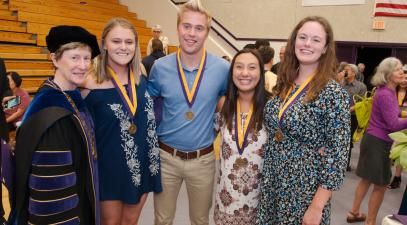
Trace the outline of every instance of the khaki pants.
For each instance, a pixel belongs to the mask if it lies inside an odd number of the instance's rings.
[[[209,213],[212,202],[212,198],[214,182],[215,168],[215,160],[214,153],[212,152],[196,159],[188,160],[183,160],[162,150],[160,151],[161,163],[161,172],[163,192],[154,195],[155,225],[172,225],[175,214],[177,198],[183,181],[185,180],[189,203],[189,214],[192,225],[209,225]]]

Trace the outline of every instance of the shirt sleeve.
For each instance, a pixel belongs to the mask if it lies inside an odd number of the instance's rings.
[[[333,191],[339,189],[343,182],[348,158],[349,148],[351,135],[350,128],[350,107],[348,99],[349,97],[346,91],[338,87],[332,93],[327,93],[326,112],[324,123],[326,127],[325,134],[326,132],[326,143],[324,148],[319,149],[321,157],[321,165],[320,163],[321,171],[320,184],[322,188]]]
[[[80,199],[85,200],[84,192],[85,176],[86,171],[84,166],[86,149],[80,140],[82,140],[70,117],[66,117],[61,119],[54,124],[44,133],[33,154],[31,165],[31,172],[28,183],[29,193],[29,197],[30,219],[33,224],[45,224],[58,223],[74,217],[80,218],[79,210]]]
[[[361,85],[359,93],[358,93],[360,96],[364,96],[367,90],[366,84],[365,86],[362,82]]]
[[[377,99],[375,100],[379,101],[379,106],[380,106],[379,110],[385,123],[387,128],[392,131],[394,132],[402,130],[407,128],[407,119],[399,117],[400,113],[400,110],[397,103],[393,97],[388,95],[379,95]]]
[[[160,97],[161,95],[161,90],[160,83],[158,77],[159,76],[158,71],[156,64],[154,64],[150,71],[149,78],[147,86],[148,93],[153,97]]]

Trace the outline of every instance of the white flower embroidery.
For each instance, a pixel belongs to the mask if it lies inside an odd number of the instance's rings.
[[[149,155],[150,164],[149,168],[152,176],[155,176],[159,174],[160,167],[159,162],[159,155],[158,138],[156,134],[156,128],[155,117],[153,109],[153,101],[147,91],[145,93],[146,102],[146,106],[144,111],[147,112],[147,135],[146,140],[149,146],[148,157]]]
[[[120,121],[121,135],[120,135],[122,142],[121,146],[125,154],[126,159],[128,167],[130,171],[132,181],[135,186],[141,186],[141,179],[140,162],[137,158],[138,147],[135,143],[133,136],[129,134],[128,129],[131,123],[130,121],[130,117],[127,112],[123,112],[121,104],[108,104],[114,113],[116,117]]]

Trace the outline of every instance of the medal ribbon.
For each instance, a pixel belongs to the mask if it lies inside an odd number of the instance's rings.
[[[242,155],[243,151],[247,144],[248,128],[250,123],[251,124],[252,123],[253,105],[253,103],[251,106],[246,119],[242,128],[242,124],[241,121],[242,121],[240,105],[239,101],[237,101],[236,113],[235,118],[235,131],[237,147],[240,155]]]
[[[293,87],[290,88],[283,102],[283,104],[279,111],[278,118],[280,123],[282,119],[282,118],[290,106],[298,100],[305,92],[308,88],[309,84],[314,76],[314,74],[313,74],[302,84],[301,84],[297,91],[288,99],[288,97],[290,94],[293,88]]]
[[[108,68],[108,69],[112,77],[112,81],[116,89],[126,108],[131,115],[134,116],[137,108],[137,100],[136,91],[135,80],[133,74],[134,73],[130,70],[128,74],[129,78],[128,79],[129,84],[127,86],[127,90],[125,89],[118,78],[117,74],[109,67]]]
[[[206,64],[207,55],[205,50],[203,53],[199,67],[198,71],[195,78],[192,88],[192,90],[190,90],[181,64],[180,55],[180,48],[177,53],[177,57],[176,57],[178,73],[184,96],[188,104],[189,108],[192,108],[192,104],[193,105],[197,95],[201,82],[204,73],[204,69]]]

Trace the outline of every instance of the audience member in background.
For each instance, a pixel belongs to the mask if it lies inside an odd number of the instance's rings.
[[[270,42],[267,40],[263,39],[259,39],[255,41],[255,48],[258,49],[263,46],[269,46],[270,48]]]
[[[396,88],[405,80],[401,63],[397,58],[391,57],[383,60],[379,65],[375,74],[372,78],[372,85],[377,87],[373,100],[373,105],[368,127],[361,141],[360,150],[360,155],[357,168],[356,173],[361,179],[356,189],[352,208],[347,217],[347,222],[358,222],[366,220],[365,225],[376,225],[376,218],[386,190],[391,178],[391,161],[389,158],[389,153],[393,142],[387,134],[407,128],[407,118],[400,118],[400,110],[397,98]],[[364,213],[360,213],[360,206],[369,188],[373,183],[373,190],[371,193],[368,205],[368,211],[367,218]]]
[[[211,23],[211,17],[208,11],[204,8],[199,0],[191,0],[179,7],[177,18],[177,32],[180,45],[177,53],[169,55],[158,60],[152,68],[149,79],[149,92],[153,97],[163,97],[163,107],[162,120],[157,130],[161,149],[160,153],[162,161],[162,178],[163,192],[154,195],[155,225],[172,224],[175,215],[177,198],[182,184],[185,180],[189,203],[189,216],[192,225],[209,225],[209,212],[212,204],[215,168],[215,156],[213,150],[214,132],[213,118],[218,100],[225,94],[229,67],[229,63],[223,59],[207,52],[204,47],[205,40],[207,39]]]
[[[343,87],[348,91],[350,99],[351,125],[351,137],[352,137],[352,135],[356,130],[358,126],[357,118],[356,117],[354,105],[353,96],[357,95],[360,96],[364,96],[367,90],[366,85],[360,81],[356,80],[356,74],[358,73],[358,69],[356,65],[352,64],[347,64],[344,68],[345,73],[344,76],[344,80]],[[347,167],[347,171],[351,171],[350,161],[351,159],[351,154],[353,146],[353,143],[352,138],[350,140],[349,154],[348,159]]]
[[[249,49],[256,49],[256,45],[251,43],[247,44],[242,48],[244,49],[248,48]]]
[[[158,39],[154,39],[153,41],[152,39],[152,48],[153,50],[151,54],[147,56],[142,59],[142,64],[144,65],[148,78],[148,76],[153,65],[156,60],[160,58],[165,56],[164,52],[163,51],[163,46],[162,42]]]
[[[364,76],[365,64],[361,63],[360,62],[357,66],[358,70],[358,72],[356,76],[356,79],[361,82],[364,83]]]
[[[3,98],[10,89],[9,87],[9,83],[7,78],[5,64],[4,65],[4,61],[1,57],[0,60],[0,102],[2,102]],[[3,109],[3,104],[0,104],[0,141],[4,141],[8,142],[9,138],[8,130],[8,126],[6,121],[5,116]],[[4,225],[6,221],[4,217],[5,212],[4,211],[2,202],[0,202],[0,225]],[[0,142],[0,169],[1,167],[1,148],[2,144]],[[2,186],[0,183],[0,196],[2,200]]]
[[[274,73],[278,75],[279,68],[284,59],[286,49],[286,45],[285,45],[280,48],[279,57],[280,61],[274,65],[273,66],[271,70]]]
[[[274,87],[271,100],[266,104],[264,114],[264,124],[269,134],[265,149],[263,173],[261,187],[261,197],[258,214],[258,225],[273,224],[302,225],[315,224],[321,224],[325,225],[330,223],[330,200],[333,191],[338,190],[343,182],[346,166],[350,133],[350,119],[348,93],[335,81],[336,71],[336,63],[335,46],[332,29],[327,20],[321,17],[311,16],[303,19],[297,24],[287,43],[287,53],[281,66],[276,87]]]
[[[403,118],[407,118],[407,65],[406,63],[403,67],[403,71],[405,78],[401,84],[396,88],[398,102],[401,112],[401,117]],[[392,181],[388,187],[390,189],[395,189],[399,188],[401,184],[401,181],[402,167],[399,165],[395,167],[395,173],[393,178]]]
[[[222,57],[222,58],[229,62],[231,62],[231,58],[229,56],[225,55],[223,56]]]
[[[134,27],[128,20],[121,18],[113,18],[106,25],[102,34],[101,52],[95,73],[90,76],[86,84],[87,90],[83,91],[83,95],[86,95],[85,100],[94,119],[98,155],[100,186],[101,214],[102,224],[106,225],[127,224],[137,224],[141,212],[149,192],[161,192],[160,169],[160,162],[155,120],[153,109],[153,102],[146,90],[147,82],[146,77],[140,73],[140,53],[138,35]]]
[[[217,184],[215,197],[214,220],[216,225],[230,225],[241,224],[243,220],[247,224],[255,224],[257,215],[257,209],[260,192],[260,179],[262,174],[263,162],[263,151],[264,145],[267,139],[267,134],[263,122],[263,110],[268,97],[264,87],[264,80],[261,56],[255,50],[245,49],[240,51],[235,55],[230,68],[228,85],[224,105],[221,100],[219,106],[220,113],[216,113],[216,130],[220,130],[221,136],[220,172],[218,174]],[[230,201],[230,199],[236,199],[236,201]],[[224,197],[229,195],[229,199]]]
[[[32,224],[99,224],[99,216],[98,185],[95,142],[93,132],[93,123],[80,93],[77,88],[85,81],[87,73],[91,65],[92,58],[99,54],[99,49],[96,37],[80,27],[74,26],[58,26],[50,29],[49,33],[46,38],[47,45],[55,70],[54,76],[43,84],[28,108],[18,132],[16,147],[16,216],[13,224],[23,225]]]
[[[349,65],[347,64],[349,63],[343,61],[339,63],[337,70],[337,74],[336,78],[337,82],[341,84],[343,87],[345,80],[345,66]]]
[[[161,26],[157,24],[152,29],[153,34],[152,32],[153,37],[149,40],[147,47],[147,52],[146,50],[147,55],[149,55],[154,51],[152,45],[152,41],[155,39],[157,39],[161,41],[163,46],[163,51],[166,56],[168,53],[168,46],[169,42],[168,37],[162,35],[162,30]]]
[[[20,98],[20,104],[12,108],[4,110],[6,115],[6,122],[7,122],[9,126],[9,130],[15,130],[17,126],[17,124],[16,123],[22,120],[24,113],[30,102],[30,97],[28,93],[28,92],[21,88],[20,88],[22,81],[21,77],[20,76],[17,72],[8,72],[7,75],[9,81],[9,85],[12,92],[12,96],[6,97],[4,98],[3,103],[16,97]]]
[[[272,91],[272,89],[275,85],[277,81],[277,75],[274,73],[270,71],[273,65],[274,51],[274,49],[268,46],[261,46],[258,50],[262,58],[262,62],[264,63],[264,68],[265,74],[264,72],[265,80],[265,88],[267,92],[271,93]]]

